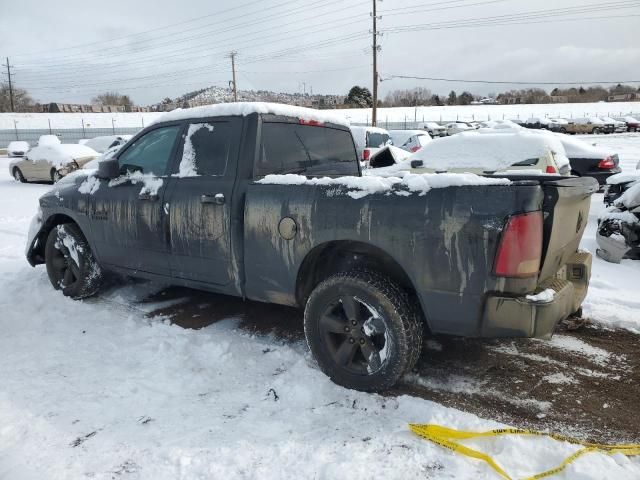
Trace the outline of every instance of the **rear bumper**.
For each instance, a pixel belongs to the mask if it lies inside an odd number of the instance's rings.
[[[486,300],[483,314],[481,332],[484,337],[521,337],[550,338],[559,322],[578,310],[587,293],[591,269],[592,257],[589,252],[576,252],[555,277],[544,282],[539,286],[535,294],[550,288],[555,293],[550,301],[533,301],[523,297],[509,297],[496,294],[489,295]]]
[[[605,185],[607,178],[618,173],[622,171],[620,167],[616,167],[609,170],[606,170],[594,172],[588,171],[581,175],[591,177],[597,180],[600,185]]]

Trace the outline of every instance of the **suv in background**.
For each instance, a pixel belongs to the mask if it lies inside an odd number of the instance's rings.
[[[372,155],[385,146],[392,144],[392,141],[389,132],[385,129],[377,127],[368,126],[364,127],[360,126],[350,126],[351,130],[358,154],[358,157],[360,161],[368,162]]]
[[[423,129],[427,131],[432,138],[437,137],[435,136],[443,137],[447,135],[447,131],[445,127],[435,122],[428,122],[424,125]]]
[[[640,131],[640,120],[639,120],[632,116],[625,116],[623,117],[614,117],[614,119],[623,122],[625,122],[627,128],[626,131],[631,132],[633,132]]]

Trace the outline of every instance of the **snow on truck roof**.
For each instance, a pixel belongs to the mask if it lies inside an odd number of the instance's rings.
[[[534,158],[539,158],[552,151],[557,154],[556,161],[559,167],[563,167],[565,153],[562,145],[557,138],[527,133],[511,133],[479,134],[475,132],[471,132],[444,138],[435,139],[411,156],[410,160],[422,160],[426,168],[440,170],[459,169],[463,168],[476,169],[481,168],[485,171],[502,171],[521,161]]]
[[[267,114],[297,118],[301,120],[312,121],[323,123],[331,123],[340,125],[349,126],[349,122],[343,116],[314,109],[275,103],[261,102],[237,102],[235,103],[226,103],[207,105],[183,109],[177,109],[162,115],[153,121],[152,124],[163,122],[196,118],[201,118],[223,116],[246,116],[254,113]]]

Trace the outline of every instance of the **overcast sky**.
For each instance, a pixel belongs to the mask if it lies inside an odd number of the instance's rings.
[[[228,51],[237,50],[238,88],[288,92],[305,91],[344,94],[355,84],[371,87],[371,0],[192,0],[180,2],[164,0],[118,0],[102,1],[0,0],[0,55],[15,65],[15,85],[26,88],[37,101],[88,102],[96,94],[110,89],[129,94],[137,104],[145,105],[211,85],[227,85],[232,76]],[[529,82],[640,80],[640,1],[552,0],[386,0],[378,3],[379,28],[382,32],[379,66],[382,98],[389,90],[423,86],[443,95],[452,89],[482,94],[508,89],[516,86],[450,83],[435,81],[389,79],[394,75]],[[415,31],[400,32],[392,30],[419,25]],[[512,18],[513,25],[494,24]],[[474,27],[457,28],[464,21]]]

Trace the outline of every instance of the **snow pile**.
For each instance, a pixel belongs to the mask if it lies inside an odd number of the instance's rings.
[[[176,109],[161,116],[152,122],[153,123],[198,118],[229,116],[246,116],[254,113],[267,114],[297,118],[302,120],[323,123],[330,123],[348,126],[349,124],[343,116],[323,110],[321,111],[302,107],[280,104],[261,102],[238,102],[234,103],[219,104],[202,106],[185,109]]]
[[[293,185],[309,185],[342,186],[350,190],[346,193],[351,197],[357,199],[373,194],[382,193],[393,193],[404,196],[414,193],[424,195],[433,188],[443,188],[455,186],[490,185],[510,185],[510,180],[499,178],[487,178],[472,174],[412,174],[408,172],[399,172],[403,176],[381,176],[372,174],[361,177],[349,176],[334,178],[327,177],[315,178],[308,178],[304,176],[294,174],[276,175],[268,175],[255,183],[262,184]]]
[[[59,167],[67,164],[77,159],[92,157],[98,157],[99,153],[90,148],[83,145],[75,144],[47,144],[44,146],[39,145],[29,151],[26,158],[32,161],[45,161],[49,162],[53,165]]]
[[[640,205],[640,182],[637,182],[628,188],[619,198],[615,200],[614,204],[620,207],[624,207],[630,210],[634,209]]]
[[[538,303],[547,303],[553,301],[555,294],[554,290],[548,288],[537,294],[533,295],[526,295],[526,299],[533,302]]]
[[[440,171],[471,169],[481,169],[486,172],[494,172],[504,170],[519,162],[530,159],[543,157],[550,152],[564,154],[564,150],[559,141],[538,135],[526,133],[500,134],[479,134],[475,132],[470,132],[444,138],[435,139],[413,155],[410,160],[422,160],[424,168]],[[560,167],[569,162],[561,155],[556,161]]]
[[[607,178],[606,183],[610,185],[615,185],[632,182],[640,181],[640,171],[633,172],[624,172],[613,175]]]
[[[129,182],[134,184],[141,183],[144,185],[138,194],[142,195],[157,195],[159,190],[163,184],[163,180],[151,174],[144,174],[138,171],[134,172],[127,172],[127,173],[109,181],[108,186],[111,187],[120,185]]]
[[[185,139],[182,158],[179,167],[179,177],[189,177],[198,176],[196,165],[196,154],[191,137],[197,132],[203,129],[207,129],[208,131],[213,132],[214,126],[207,123],[191,123],[189,126]]]

